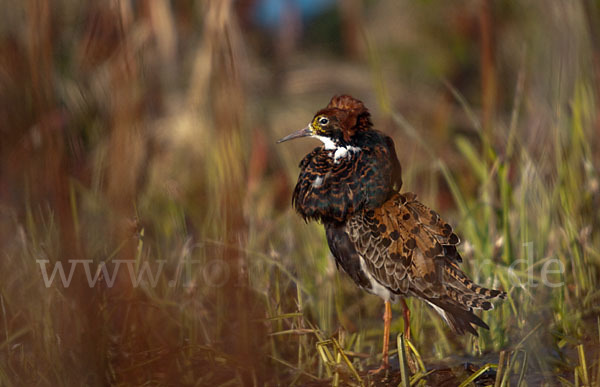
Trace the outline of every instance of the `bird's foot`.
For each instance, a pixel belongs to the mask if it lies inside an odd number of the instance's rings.
[[[382,362],[381,366],[379,368],[371,370],[368,371],[368,374],[371,375],[379,374],[379,373],[388,369],[389,367],[389,363],[387,362]]]

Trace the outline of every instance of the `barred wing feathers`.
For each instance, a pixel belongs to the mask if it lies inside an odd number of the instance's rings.
[[[487,325],[472,313],[473,309],[493,309],[491,300],[497,297],[504,298],[506,294],[502,291],[484,288],[472,282],[462,271],[458,265],[462,260],[456,249],[459,239],[450,226],[434,211],[416,200],[416,195],[412,193],[401,194],[397,193],[378,208],[361,212],[352,217],[346,224],[346,231],[358,254],[364,259],[366,270],[382,285],[394,293],[402,295],[412,295],[423,299],[436,309],[455,332],[461,334],[467,331],[477,335],[472,324],[487,328]]]

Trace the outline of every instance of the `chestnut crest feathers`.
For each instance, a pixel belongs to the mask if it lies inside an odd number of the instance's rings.
[[[319,129],[324,129],[328,125],[340,130],[344,141],[349,142],[351,138],[357,131],[370,129],[372,125],[370,119],[370,114],[368,110],[365,106],[362,101],[348,95],[339,95],[332,98],[326,108],[319,111],[315,116],[312,123],[314,129],[319,133]],[[321,132],[327,134],[327,131]]]
[[[322,141],[326,149],[334,149],[342,147],[352,146],[354,136],[359,132],[364,132],[372,130],[369,111],[360,100],[347,95],[334,96],[326,107],[317,112],[308,126],[284,137],[276,141],[279,143],[302,137],[315,137]]]

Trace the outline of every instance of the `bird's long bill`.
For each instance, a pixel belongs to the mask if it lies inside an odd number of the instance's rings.
[[[313,134],[310,125],[306,127],[293,133],[286,136],[278,140],[277,143],[281,143],[290,140],[297,138],[303,137],[310,136]]]

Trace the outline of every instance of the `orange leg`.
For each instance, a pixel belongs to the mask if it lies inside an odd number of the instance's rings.
[[[410,340],[410,310],[408,307],[404,298],[402,298],[401,301],[403,309],[404,325],[404,335],[407,340]]]
[[[391,303],[389,301],[385,301],[385,310],[383,318],[384,322],[384,335],[383,340],[382,363],[378,369],[370,371],[370,373],[374,374],[386,369],[389,367],[389,358],[388,354],[389,350],[389,341],[390,329],[392,317]]]

